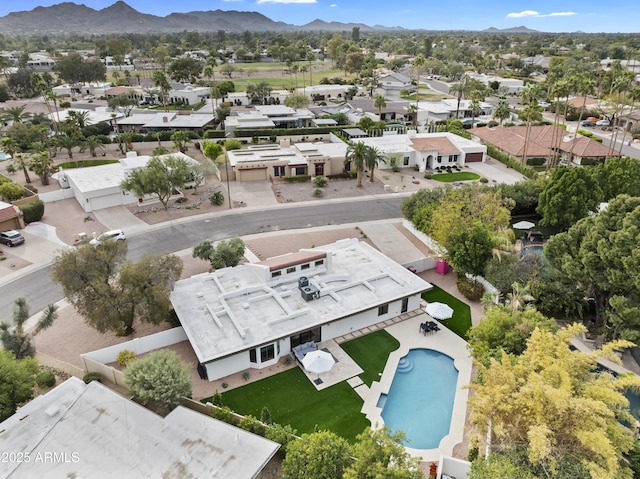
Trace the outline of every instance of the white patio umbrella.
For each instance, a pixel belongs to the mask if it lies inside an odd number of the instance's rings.
[[[318,375],[330,371],[335,363],[335,361],[331,353],[321,350],[315,350],[317,351],[312,351],[306,354],[302,360],[302,363],[306,371],[317,374]]]
[[[428,315],[435,319],[441,320],[450,319],[452,316],[454,311],[449,305],[439,302],[431,302],[426,306],[425,311]]]
[[[535,225],[535,223],[528,221],[524,220],[516,223],[512,225],[514,229],[527,230],[533,228]]]

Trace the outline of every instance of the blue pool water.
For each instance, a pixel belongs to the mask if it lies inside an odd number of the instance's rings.
[[[442,438],[449,433],[458,375],[453,359],[441,353],[427,349],[412,349],[407,356],[401,358],[388,394],[380,398],[377,405],[382,408],[382,416],[387,427],[394,431],[400,430],[405,433],[408,447],[416,449],[432,449],[438,447]]]
[[[0,151],[0,161],[6,160],[11,158],[12,157],[4,152]]]

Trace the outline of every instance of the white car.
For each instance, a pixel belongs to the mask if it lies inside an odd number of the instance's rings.
[[[596,126],[601,126],[606,127],[610,126],[610,121],[605,119],[604,119],[596,122]]]
[[[125,240],[126,237],[123,231],[119,229],[112,230],[101,234],[96,238],[92,239],[89,243],[93,246],[101,245],[104,241],[111,240]]]

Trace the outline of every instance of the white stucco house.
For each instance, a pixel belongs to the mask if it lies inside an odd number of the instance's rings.
[[[432,169],[443,166],[462,166],[470,162],[485,162],[487,149],[486,145],[466,139],[458,135],[446,132],[438,133],[416,133],[413,129],[406,134],[398,135],[392,134],[379,137],[361,138],[357,140],[374,147],[388,156],[396,156],[398,160],[397,166],[404,167],[417,167],[420,172],[424,172],[427,168]],[[391,162],[381,163],[377,167],[382,170],[392,168]]]
[[[177,282],[170,296],[172,304],[197,357],[209,380],[215,380],[249,368],[260,369],[276,364],[280,358],[291,353],[293,348],[310,341],[319,342],[335,338],[420,308],[420,294],[432,288],[429,283],[367,244],[354,238],[273,258],[254,264],[246,264],[197,275]]]
[[[152,157],[147,155],[137,156],[135,152],[129,152],[126,158],[121,159],[116,163],[91,167],[62,170],[57,173],[58,181],[63,188],[70,188],[75,198],[86,212],[138,202],[138,198],[131,193],[120,190],[120,184],[125,178],[128,171],[145,166]],[[182,158],[191,163],[196,161],[187,155],[179,152],[166,155],[160,155],[160,158],[165,158],[170,156]]]
[[[72,377],[44,395],[38,396],[0,424],[0,451],[11,452],[13,460],[0,461],[0,477],[13,479],[90,477],[94,478],[125,477],[130,479],[159,478],[213,477],[223,479],[256,478],[279,448],[279,444],[182,406],[178,407],[163,417],[124,397],[96,381],[86,384],[78,378]]]

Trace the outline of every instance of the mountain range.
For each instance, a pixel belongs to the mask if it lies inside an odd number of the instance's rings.
[[[0,32],[6,35],[82,33],[102,34],[119,33],[158,33],[192,31],[218,31],[235,32],[252,31],[256,32],[271,31],[332,31],[337,32],[350,31],[356,26],[361,32],[370,31],[401,31],[406,29],[399,27],[389,27],[378,25],[370,26],[360,23],[327,22],[320,19],[298,26],[272,20],[258,12],[213,10],[181,13],[172,13],[163,17],[139,12],[123,1],[119,1],[99,11],[81,4],[65,2],[47,7],[38,7],[29,11],[12,12],[0,18]],[[527,33],[536,32],[525,27],[518,27],[502,30],[491,28],[484,32]]]
[[[172,13],[164,17],[141,13],[122,1],[118,1],[112,5],[100,10],[96,10],[81,4],[65,2],[47,7],[38,7],[29,11],[12,12],[0,18],[0,30],[3,34],[86,33],[104,34],[115,33],[137,33],[197,31],[214,31],[223,30],[228,32],[261,31],[349,31],[358,26],[361,31],[384,30],[401,30],[400,27],[369,26],[359,23],[326,22],[318,19],[305,25],[297,26],[281,22],[276,22],[257,12],[231,11],[195,11],[183,13]]]

